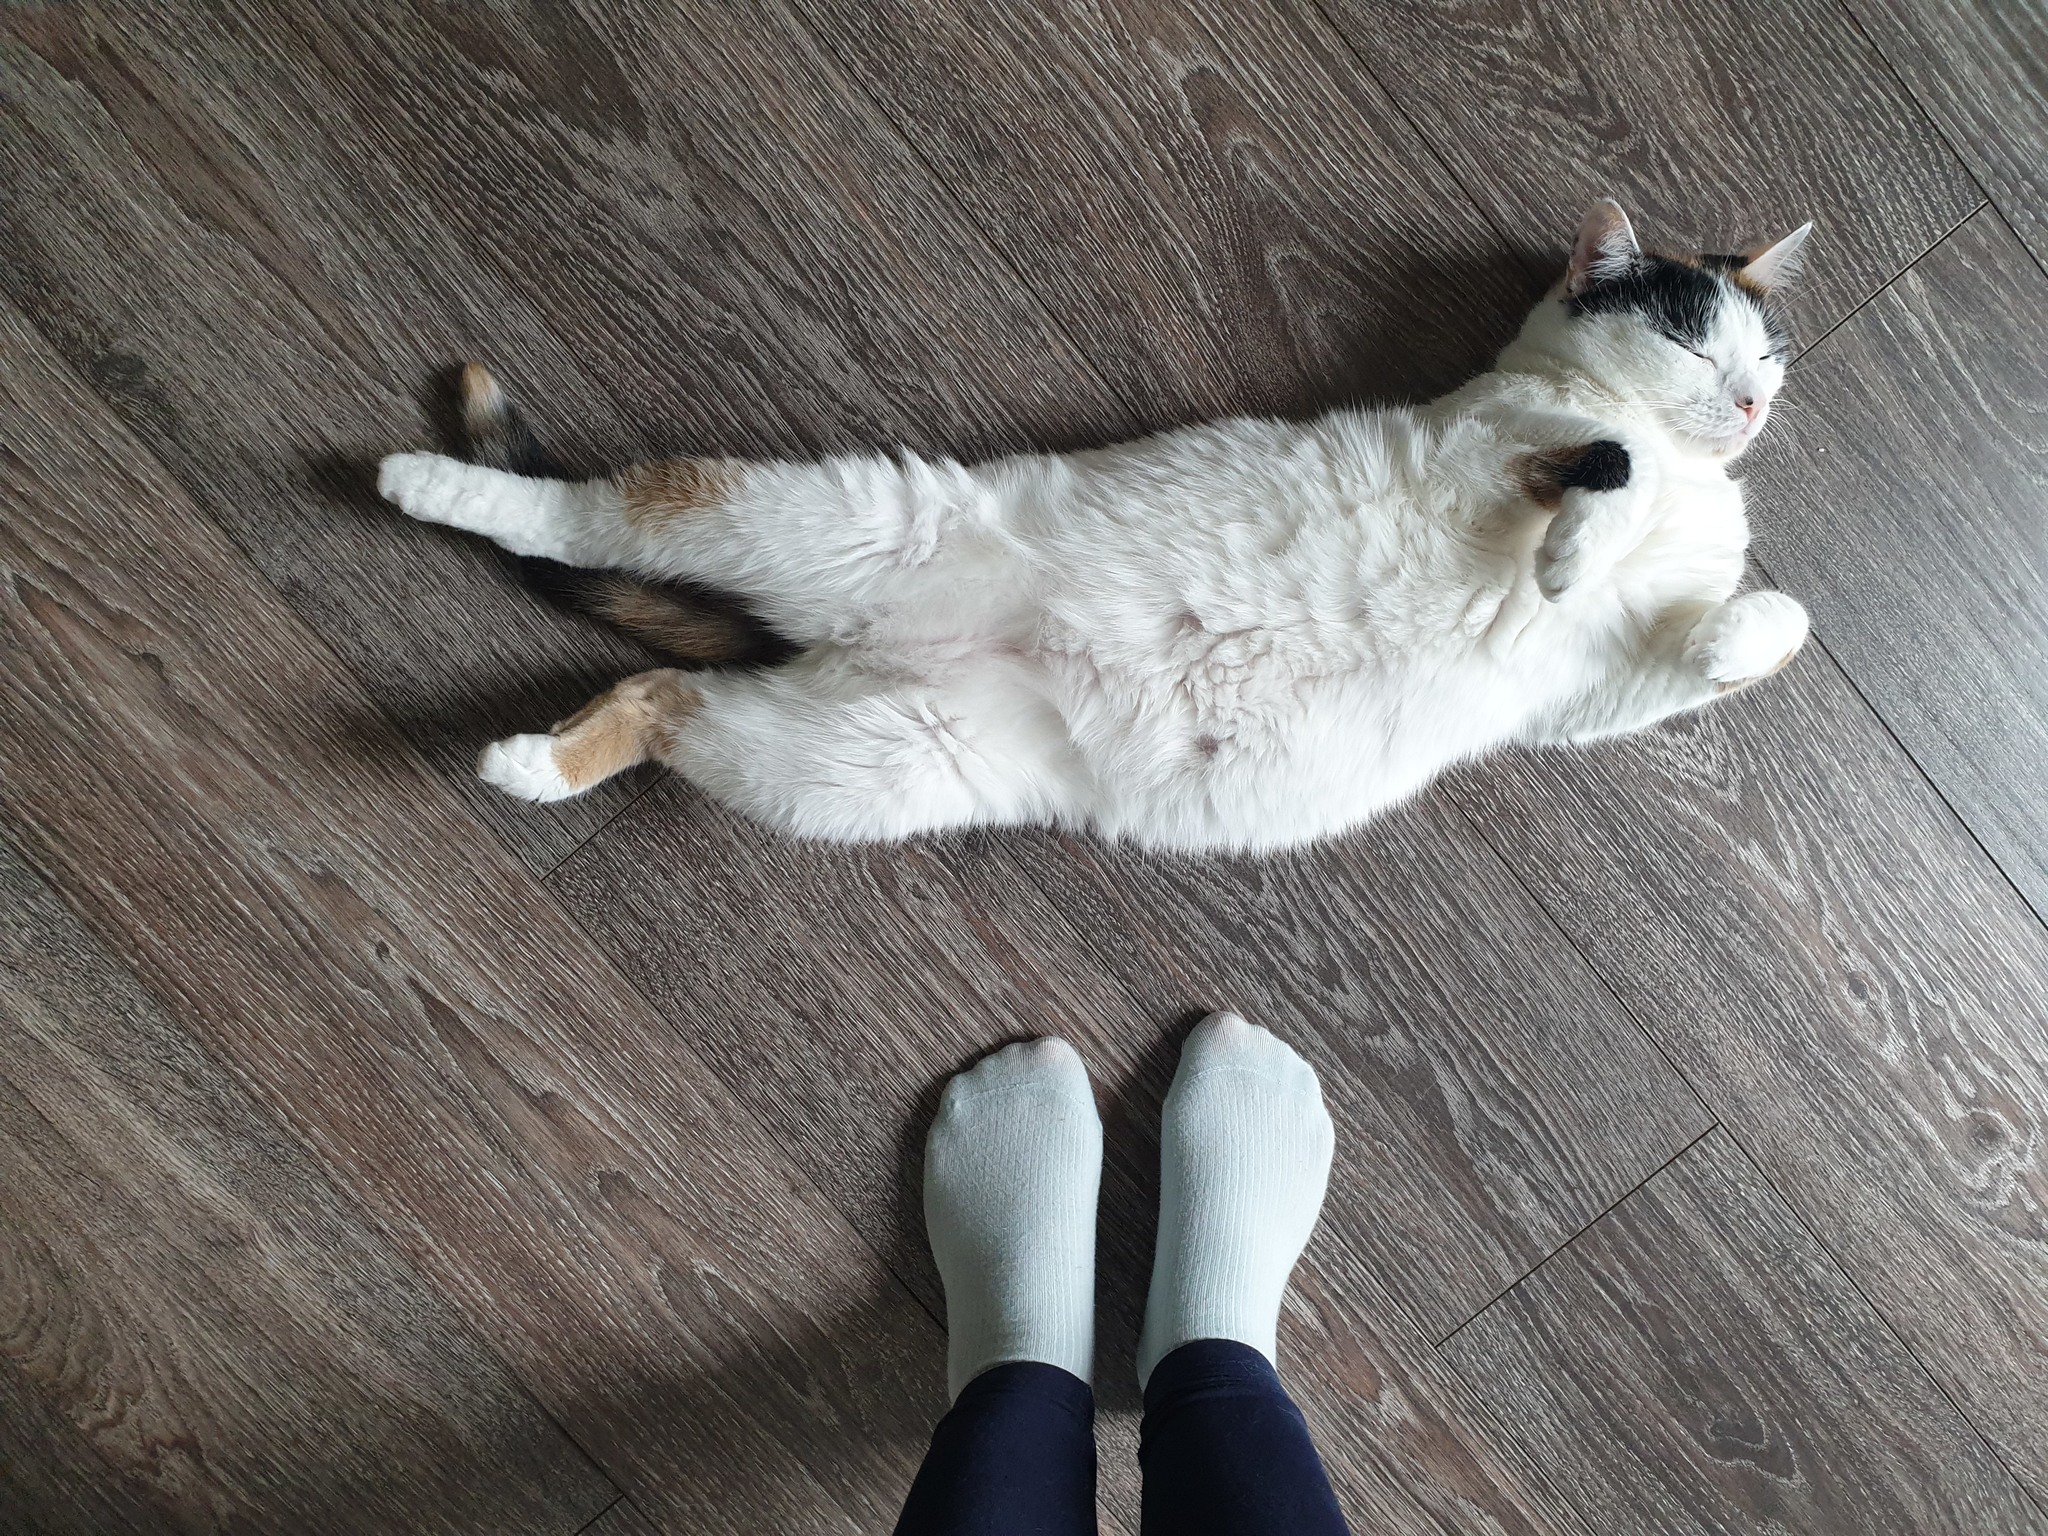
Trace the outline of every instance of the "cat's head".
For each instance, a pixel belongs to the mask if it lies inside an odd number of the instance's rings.
[[[1594,206],[1581,225],[1565,275],[1531,317],[1523,335],[1552,359],[1588,376],[1616,395],[1647,406],[1681,450],[1725,461],[1739,455],[1763,428],[1790,358],[1790,337],[1771,300],[1794,277],[1811,224],[1748,254],[1679,257],[1643,251],[1620,205],[1607,199]]]

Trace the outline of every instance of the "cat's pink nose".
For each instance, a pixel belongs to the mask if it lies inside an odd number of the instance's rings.
[[[1747,421],[1753,423],[1761,411],[1761,407],[1752,395],[1740,395],[1735,398],[1735,403],[1743,412]]]

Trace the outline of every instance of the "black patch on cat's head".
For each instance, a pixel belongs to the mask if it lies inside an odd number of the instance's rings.
[[[1638,256],[1627,269],[1600,279],[1566,302],[1573,317],[1612,313],[1637,312],[1655,329],[1679,344],[1697,349],[1706,343],[1716,317],[1728,294],[1716,274],[1675,258],[1646,253]]]
[[[1763,322],[1775,353],[1782,360],[1788,360],[1793,349],[1791,332],[1766,289],[1744,275],[1752,257],[1738,254],[1710,253],[1699,256],[1698,263],[1702,268],[1722,274],[1754,304]]]
[[[1747,257],[1709,253],[1694,261],[1644,252],[1626,270],[1600,280],[1566,302],[1573,317],[1607,313],[1636,312],[1659,333],[1695,351],[1705,345],[1723,303],[1748,301],[1755,305],[1779,357],[1790,357],[1791,334],[1764,293],[1740,276]]]

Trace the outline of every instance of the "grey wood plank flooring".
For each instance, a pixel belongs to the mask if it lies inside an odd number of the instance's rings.
[[[22,854],[188,1033],[299,1140],[401,1255],[464,1314],[532,1396],[612,1481],[658,1518],[702,1533],[887,1523],[939,1402],[934,1323],[522,870],[423,772],[357,686],[16,314],[0,309],[9,368],[0,379],[0,441],[7,442],[0,731],[9,744],[6,820]]]
[[[1619,1536],[1762,1531],[1980,1536],[2040,1532],[2048,1524],[1913,1358],[1729,1139],[1719,1130],[1694,1146],[1453,1338],[1447,1350],[1466,1372],[1485,1380],[1531,1450],[1592,1509],[1596,1528]]]
[[[2048,280],[1994,210],[1985,209],[1802,359],[1782,429],[1751,479],[1768,512],[1758,519],[1757,551],[1776,580],[1807,597],[1830,651],[2037,912],[2048,913],[2048,800],[2023,790],[2048,756],[2048,387],[2041,337],[2048,333]]]
[[[276,1525],[311,1532],[529,1532],[568,1536],[617,1493],[433,1290],[403,1266],[334,1192],[304,1149],[279,1132],[226,1071],[208,1059],[4,842],[0,846],[0,1148],[0,1289],[10,1298],[5,1367],[58,1418],[89,1464],[119,1473],[117,1489],[162,1510],[179,1529]]]
[[[2048,1269],[2036,1213],[2036,1127],[2048,1122],[2048,934],[1826,656],[1814,647],[1779,678],[1701,715],[1580,754],[1529,755],[1458,777],[1453,793],[1880,1310],[2039,1498],[2048,1414],[2037,1365],[2048,1350]]]
[[[0,151],[15,170],[0,193],[0,283],[355,672],[440,775],[537,869],[549,867],[645,787],[642,778],[539,813],[514,812],[472,774],[483,740],[560,718],[648,657],[603,629],[552,614],[511,585],[487,548],[405,523],[368,491],[377,455],[434,441],[449,364],[480,354],[503,366],[552,443],[589,468],[688,449],[764,454],[885,443],[959,452],[1104,440],[1136,427],[878,114],[772,6],[749,19],[615,6],[593,22],[561,8],[491,23],[389,7],[177,8],[150,24],[85,6],[8,14]]]
[[[1156,1111],[1187,1024],[1230,998],[1208,975],[1156,983],[1138,966],[1105,964],[1075,928],[1133,921],[1086,887],[1092,855],[1037,836],[970,837],[873,850],[809,846],[770,836],[676,784],[660,787],[550,877],[550,885],[707,1062],[935,1309],[942,1299],[924,1243],[919,1197],[922,1136],[946,1075],[1007,1040],[1058,1032],[1079,1046],[1101,1090],[1108,1127],[1099,1283],[1098,1394],[1111,1411],[1128,1416],[1156,1193]],[[1275,990],[1237,999],[1250,1009],[1279,994],[1289,1004],[1273,1024],[1320,1057],[1347,1135],[1339,1198],[1357,1218],[1334,1219],[1302,1282],[1324,1298],[1303,1343],[1289,1330],[1287,1361],[1306,1408],[1332,1427],[1323,1448],[1366,1521],[1401,1532],[1490,1522],[1521,1530],[1569,1518],[1477,1438],[1481,1404],[1441,1372],[1429,1343],[1550,1247],[1515,1228],[1523,1219],[1571,1229],[1637,1182],[1704,1124],[1692,1099],[1633,1034],[1573,1016],[1603,1003],[1582,977],[1530,982],[1580,1034],[1576,1050],[1602,1063],[1601,1086],[1637,1111],[1594,1126],[1596,1093],[1584,1072],[1544,1082],[1531,1038],[1509,1024],[1469,1031],[1434,1009],[1421,961],[1335,950],[1340,923],[1325,922],[1333,948],[1292,996],[1245,964],[1228,980]],[[1280,953],[1284,904],[1247,871],[1226,902],[1227,939],[1158,897],[1159,925],[1195,950],[1217,942]],[[1526,1116],[1526,1141],[1570,1145],[1569,1163],[1501,1170],[1522,1151],[1506,1122]],[[1105,1494],[1131,1498],[1131,1462],[1104,1456]],[[1377,1061],[1364,1091],[1344,1078],[1344,1054]],[[1410,1261],[1387,1225],[1400,1226],[1435,1262]],[[1320,899],[1366,923],[1342,884]],[[1303,896],[1313,876],[1275,872],[1272,883]],[[1122,886],[1141,886],[1157,876],[1119,859]],[[1445,1308],[1442,1291],[1470,1295],[1468,1308]],[[1370,1044],[1350,1040],[1363,1012]],[[1033,875],[1030,848],[1053,862]],[[1414,1281],[1393,1293],[1382,1274]],[[1405,1158],[1374,1156],[1399,1141]],[[1403,898],[1400,918],[1425,919]]]
[[[35,1390],[11,1359],[0,1362],[0,1528],[41,1536],[168,1536],[175,1528],[101,1458],[83,1431]]]
[[[916,1215],[918,1143],[943,1076],[1002,1039],[1056,1029],[1083,1043],[1111,1121],[1103,1272],[1104,1520],[1136,1529],[1129,1360],[1149,1248],[1156,1111],[1181,1029],[1218,1002],[1274,1022],[1319,1065],[1342,1124],[1338,1185],[1282,1321],[1282,1360],[1357,1522],[1389,1531],[1680,1529],[2035,1529],[2048,1451],[2043,872],[2037,811],[2041,289],[2038,9],[1905,0],[1217,3],[587,4],[476,12],[357,5],[13,9],[0,22],[0,287],[6,331],[0,813],[30,872],[4,891],[17,1001],[59,924],[131,1009],[58,1006],[6,1068],[18,1185],[0,1258],[0,1524],[55,1530],[187,1527],[200,1505],[306,1530],[343,1522],[365,1449],[394,1444],[402,1474],[358,1522],[454,1526],[464,1488],[505,1528],[696,1531],[885,1528],[939,1405],[938,1291]],[[1587,198],[1611,191],[1655,240],[1723,245],[1820,220],[1799,316],[1814,348],[1750,473],[1763,564],[1818,611],[1820,645],[1773,685],[1632,742],[1479,766],[1364,835],[1288,860],[1183,864],[1037,833],[846,853],[773,841],[651,775],[546,811],[499,800],[469,774],[481,741],[561,715],[645,655],[514,590],[486,549],[397,519],[367,494],[368,462],[441,431],[448,364],[488,357],[566,458],[591,468],[680,450],[799,455],[896,443],[939,454],[1082,445],[1218,411],[1302,411],[1451,384],[1505,337]],[[326,1227],[237,1185],[232,1230],[288,1235],[213,1255],[223,1168],[291,1168]],[[324,1495],[304,1453],[310,1406],[273,1395],[298,1370],[348,1432]],[[154,1385],[110,1424],[87,1394],[125,1363]],[[186,1462],[141,1459],[130,1430],[192,1421]],[[313,1320],[283,1319],[253,1265],[283,1263]],[[131,1072],[140,1040],[184,1075],[153,1086]],[[460,1384],[437,1408],[413,1389],[438,1371]]]
[[[1806,281],[1790,296],[1790,313],[1808,335],[1818,335],[1939,239],[1982,200],[1970,176],[1844,11],[1831,0],[1772,0],[1733,6],[1700,0],[1624,5],[1592,0],[1469,0],[1446,6],[1426,0],[1328,0],[1327,14],[1471,195],[1510,239],[1529,243],[1547,279],[1551,230],[1562,228],[1596,197],[1614,195],[1635,215],[1644,241],[1697,252],[1770,239],[1814,218],[1821,234]]]
[[[2048,270],[2048,9],[2032,3],[1970,3],[1966,0],[1851,0],[1848,9],[1997,206],[2029,245],[2036,260]]]
[[[1119,0],[1022,7],[982,0],[896,0],[856,7],[800,0],[798,13],[870,92],[1066,330],[1149,421],[1168,423],[1229,413],[1299,412],[1357,396],[1377,400],[1441,393],[1478,371],[1535,296],[1527,275],[1501,259],[1504,245],[1386,95],[1360,72],[1346,45],[1313,9],[1257,1],[1225,7]]]

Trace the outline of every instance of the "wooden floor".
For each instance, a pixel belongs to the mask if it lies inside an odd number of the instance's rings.
[[[1281,1357],[1357,1530],[1371,1533],[2048,1532],[2048,11],[2036,0],[1605,0],[1121,0],[1042,6],[984,0],[597,6],[197,5],[151,21],[85,4],[5,10],[0,134],[0,1527],[9,1532],[801,1533],[887,1530],[943,1399],[941,1299],[917,1210],[920,1139],[944,1076],[1001,1041],[1059,1030],[1087,1053],[1108,1115],[1101,1323],[1105,1527],[1135,1530],[1133,1341],[1150,1245],[1157,1106],[1185,1026],[1222,1003],[1272,1024],[1318,1067],[1340,1128],[1332,1197],[1283,1319]],[[554,809],[499,800],[469,773],[480,742],[557,717],[645,658],[522,594],[487,548],[392,516],[369,489],[376,455],[444,440],[449,365],[491,359],[566,455],[593,468],[678,451],[799,454],[896,442],[954,454],[1095,443],[1224,411],[1288,412],[1437,391],[1481,366],[1554,271],[1579,210],[1611,191],[1654,239],[1719,247],[1819,222],[1787,408],[1748,468],[1761,573],[1810,604],[1818,641],[1775,683],[1631,741],[1474,767],[1359,836],[1284,859],[1183,862],[1037,833],[844,851],[775,842],[674,781],[642,776]]]

